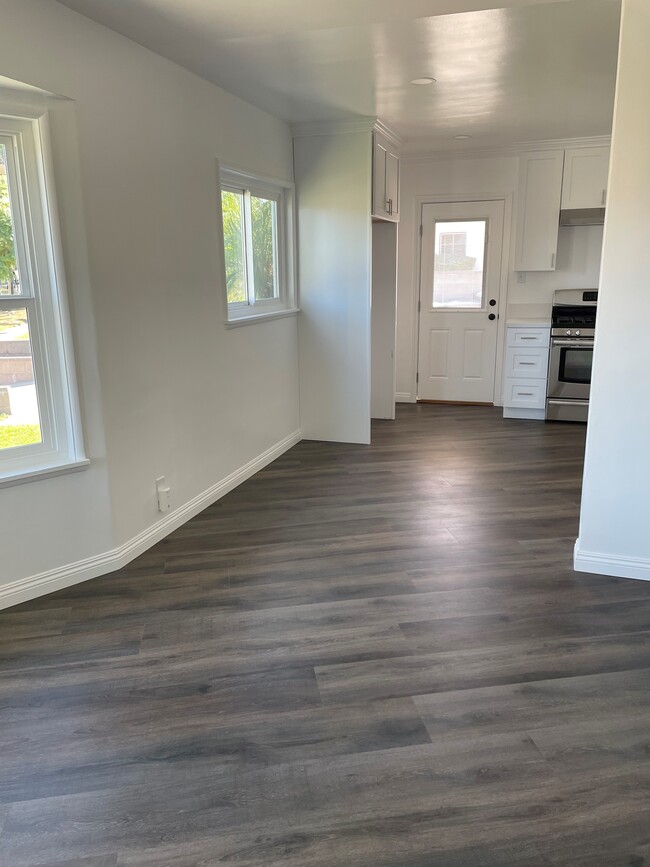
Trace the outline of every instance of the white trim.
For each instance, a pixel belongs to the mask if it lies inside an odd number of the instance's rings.
[[[317,122],[311,122],[299,123],[291,125],[291,131],[293,138],[328,135],[345,134],[367,132],[372,132],[378,120],[377,117],[360,117],[349,120],[328,122],[315,121]]]
[[[502,201],[504,206],[502,244],[500,274],[500,286],[499,303],[497,309],[497,341],[495,361],[493,400],[495,406],[503,406],[503,368],[507,318],[504,313],[508,308],[511,264],[514,206],[514,192],[497,193],[492,192],[473,195],[447,195],[439,194],[414,196],[415,209],[414,224],[415,264],[412,324],[412,359],[413,391],[417,400],[418,390],[417,378],[419,358],[420,316],[418,309],[420,294],[423,240],[419,230],[423,220],[422,208],[426,204],[456,204],[467,202]]]
[[[416,398],[412,393],[396,392],[395,395],[395,403],[416,403]]]
[[[256,313],[247,315],[243,315],[238,318],[233,318],[224,323],[227,329],[238,327],[246,325],[294,316],[300,312],[300,309],[296,307],[291,307],[264,313]]]
[[[19,117],[5,113],[0,116],[0,134],[10,140],[7,149],[8,183],[13,189],[12,204],[15,240],[23,294],[0,297],[0,307],[23,306],[27,309],[31,348],[37,392],[41,443],[4,451],[0,458],[3,479],[27,480],[32,472],[85,461],[70,323],[58,219],[47,109],[43,106],[38,117]]]
[[[110,551],[32,576],[14,581],[0,587],[0,610],[105,574],[121,568],[216,501],[255,474],[302,440],[302,432],[297,430],[267,450],[159,521],[122,545]]]
[[[235,181],[237,185],[241,182],[242,186],[246,186],[252,183],[262,187],[266,186],[270,187],[272,191],[277,191],[277,189],[294,188],[294,183],[292,179],[268,175],[254,171],[240,164],[234,163],[228,159],[227,165],[217,158],[217,162],[219,173],[219,177],[221,178],[222,173],[230,176],[231,180]]]
[[[35,467],[25,470],[0,475],[0,488],[8,487],[23,483],[66,474],[72,472],[77,472],[86,468],[90,465],[90,460],[86,458],[81,459],[66,461],[49,466]]]
[[[598,552],[582,551],[580,547],[580,539],[575,542],[574,555],[574,567],[576,571],[602,575],[647,581],[650,581],[650,559],[605,554]]]
[[[81,409],[79,399],[79,386],[73,349],[74,344],[71,321],[68,286],[66,278],[65,263],[56,190],[54,182],[55,172],[51,134],[50,113],[42,116],[39,121],[39,154],[43,169],[43,174],[41,179],[43,200],[47,215],[51,253],[52,281],[57,290],[58,320],[60,324],[60,351],[65,370],[66,399],[70,410],[67,417],[68,439],[71,445],[70,454],[78,459],[74,462],[80,466],[87,463],[81,419]]]
[[[400,150],[405,144],[405,140],[398,135],[391,127],[379,119],[377,119],[374,125],[373,129],[380,134],[391,144]]]
[[[534,141],[529,141],[516,143],[515,146],[520,152],[561,149],[609,146],[611,145],[611,135],[600,135],[602,136],[579,137],[571,139],[565,139]]]
[[[244,219],[246,241],[244,245],[246,260],[246,286],[249,299],[247,303],[229,304],[227,298],[223,221],[221,194],[217,195],[218,205],[217,224],[223,283],[222,308],[222,320],[226,328],[249,321],[272,318],[272,314],[289,315],[297,311],[298,303],[296,255],[297,257],[295,186],[292,182],[276,181],[232,167],[223,165],[217,160],[216,165],[219,192],[225,189],[241,190],[246,201],[248,194],[266,197],[276,202],[275,236],[275,267],[279,297],[254,302],[251,293],[255,291],[252,283],[253,255],[250,220]]]
[[[455,150],[447,150],[427,151],[420,146],[415,149],[408,151],[409,143],[405,144],[406,152],[401,155],[401,160],[410,163],[420,163],[461,160],[466,159],[479,159],[513,157],[518,157],[525,152],[591,147],[609,147],[611,143],[611,136],[594,136],[571,139],[547,140],[517,143],[508,147],[491,147],[459,148]]]

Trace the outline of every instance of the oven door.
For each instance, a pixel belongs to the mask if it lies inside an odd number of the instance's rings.
[[[588,338],[577,340],[565,338],[552,338],[549,365],[548,390],[547,394],[549,398],[560,398],[576,400],[589,400],[594,340]]]

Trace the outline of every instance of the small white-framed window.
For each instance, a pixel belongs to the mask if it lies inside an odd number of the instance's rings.
[[[79,419],[60,256],[56,243],[57,233],[51,206],[55,198],[51,175],[47,168],[47,116],[38,119],[0,116],[0,484],[62,468],[85,465]]]
[[[282,315],[296,310],[294,286],[293,191],[291,187],[270,182],[232,169],[220,167],[220,199],[225,275],[227,322],[234,323]]]

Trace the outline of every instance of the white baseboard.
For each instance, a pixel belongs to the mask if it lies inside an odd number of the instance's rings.
[[[0,610],[72,585],[103,575],[121,568],[256,473],[303,439],[301,431],[296,431],[177,509],[171,512],[127,542],[110,551],[9,583],[0,588]]]
[[[416,397],[410,393],[399,393],[395,392],[395,402],[400,403],[416,403]]]
[[[641,558],[625,557],[594,552],[582,551],[580,547],[580,540],[577,539],[574,550],[574,569],[578,571],[615,577],[620,577],[641,580],[650,581],[650,560]]]

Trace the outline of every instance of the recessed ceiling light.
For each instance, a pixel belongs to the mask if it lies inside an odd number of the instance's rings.
[[[455,135],[454,138],[455,140],[459,140],[459,141],[471,139],[471,135],[462,134],[464,135]]]
[[[411,79],[410,84],[415,85],[423,86],[432,84],[436,82],[436,79],[429,77],[423,77],[419,78]]]

